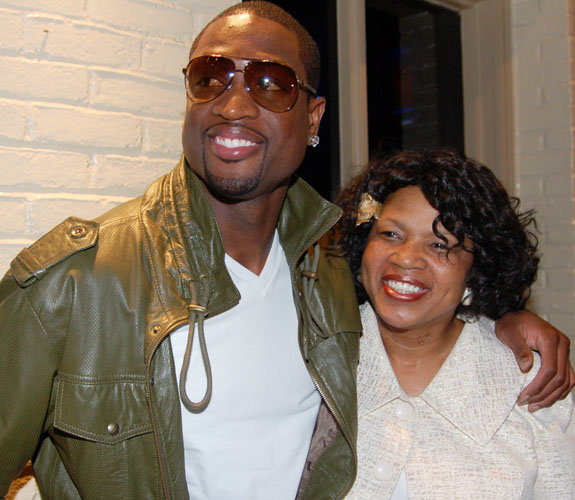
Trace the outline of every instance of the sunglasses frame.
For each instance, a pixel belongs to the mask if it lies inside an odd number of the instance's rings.
[[[231,88],[236,73],[244,73],[250,64],[255,63],[271,63],[286,68],[293,76],[297,85],[298,89],[302,90],[314,97],[317,97],[317,91],[306,82],[298,78],[296,72],[289,66],[283,63],[274,60],[249,58],[237,58],[215,54],[205,55],[197,56],[191,59],[186,66],[182,68],[185,81],[186,92],[188,96],[193,102],[202,103],[210,102],[218,98]],[[193,96],[189,88],[188,74],[188,70],[193,61],[202,58],[214,58],[231,60],[234,64],[234,70],[229,82],[222,90],[213,97],[209,99],[199,99]],[[271,109],[257,101],[253,94],[244,77],[244,88],[255,102],[260,106],[273,112],[280,113],[286,112],[292,109],[297,102],[299,92],[296,93],[294,101],[287,109],[278,111]],[[247,61],[242,69],[235,68],[236,61]]]

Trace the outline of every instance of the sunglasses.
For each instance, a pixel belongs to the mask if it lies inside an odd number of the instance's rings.
[[[187,93],[191,100],[198,103],[204,103],[214,100],[231,87],[236,73],[244,73],[244,88],[257,104],[273,112],[281,113],[292,109],[297,100],[300,88],[315,97],[317,92],[308,84],[298,79],[294,71],[288,66],[281,63],[267,60],[249,60],[241,70],[236,68],[236,63],[232,58],[216,55],[194,57],[183,70],[185,77]]]

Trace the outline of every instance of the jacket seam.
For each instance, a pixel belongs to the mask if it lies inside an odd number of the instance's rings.
[[[37,312],[29,295],[31,289],[27,288],[23,290],[24,297],[30,308],[43,334],[48,342],[50,346],[50,350],[55,366],[58,362],[59,358],[59,352],[56,348],[54,339],[51,336],[48,330],[44,325],[42,321],[39,313]],[[69,318],[68,316],[66,324],[66,328],[68,326]]]
[[[130,220],[137,219],[138,217],[138,213],[133,213],[135,214],[132,214],[120,217],[116,217],[111,219],[105,220],[101,222],[98,222],[100,227],[101,228],[105,226],[108,226],[112,224],[119,224]]]
[[[58,375],[58,379],[64,382],[75,382],[82,383],[85,385],[99,385],[110,384],[125,383],[140,382],[145,385],[146,379],[145,375],[140,375],[128,373],[104,377],[98,377],[75,374],[59,371]]]

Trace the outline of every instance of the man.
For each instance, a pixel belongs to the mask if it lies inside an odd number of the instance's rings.
[[[270,3],[240,3],[215,18],[195,40],[186,72],[188,101],[183,131],[184,157],[174,171],[155,182],[144,195],[91,222],[69,219],[21,253],[0,285],[2,402],[0,406],[0,496],[26,461],[32,457],[42,496],[59,499],[293,499],[344,498],[355,476],[356,403],[355,378],[361,327],[348,266],[339,258],[325,255],[316,243],[338,220],[339,210],[315,194],[304,182],[292,176],[304,157],[306,145],[315,143],[326,100],[315,97],[320,59],[313,41],[295,20]],[[534,389],[531,400],[547,404],[570,387],[564,347],[545,350],[552,359],[550,373],[539,378],[540,387],[552,377],[556,382],[541,393]],[[563,337],[552,333],[531,344],[564,342]]]

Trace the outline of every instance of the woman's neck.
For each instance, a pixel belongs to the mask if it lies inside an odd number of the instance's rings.
[[[448,324],[434,327],[408,331],[395,331],[380,324],[379,328],[381,337],[391,364],[398,381],[405,393],[411,396],[417,396],[421,394],[433,379],[451,352],[465,324],[460,320],[454,317]]]

